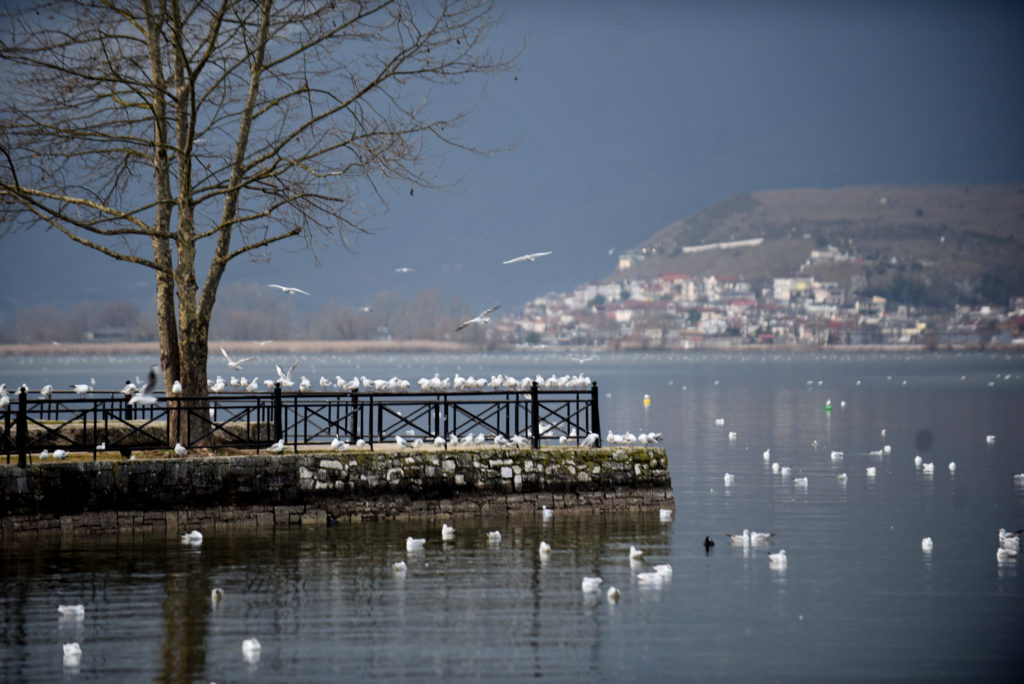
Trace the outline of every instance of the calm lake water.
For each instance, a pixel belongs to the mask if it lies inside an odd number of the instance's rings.
[[[159,536],[135,542],[117,538],[7,546],[0,564],[0,680],[5,682],[102,681],[332,682],[365,679],[619,681],[820,681],[825,680],[1020,681],[1020,638],[1024,631],[1024,560],[996,561],[997,530],[1024,528],[1024,488],[1011,477],[1024,471],[1024,356],[1000,354],[605,354],[582,365],[563,354],[302,356],[296,374],[386,377],[558,373],[583,371],[599,382],[603,426],[618,431],[649,429],[665,433],[677,506],[674,522],[661,523],[656,515],[557,514],[549,523],[537,517],[392,522],[208,536],[198,548]],[[94,376],[102,387],[116,388],[154,362],[146,357],[0,359],[0,380],[9,385],[80,382]],[[584,575],[598,575],[622,591],[617,605],[579,588]],[[776,533],[769,545],[732,546],[726,534],[746,528]],[[671,563],[674,575],[659,587],[640,584],[636,576],[657,563]],[[84,620],[59,620],[57,604],[85,604]],[[64,664],[61,645],[75,640],[83,647],[79,665]],[[254,361],[252,373],[265,377],[290,358]],[[263,644],[258,659],[243,657],[241,643],[252,636]],[[428,538],[424,551],[408,555],[403,540],[410,535]],[[786,549],[786,569],[770,568],[767,553]],[[457,526],[455,542],[440,541],[441,522]],[[629,546],[645,550],[645,562],[630,564]],[[542,539],[555,549],[547,562],[536,553]],[[934,474],[914,466],[915,454],[934,465]],[[391,572],[397,559],[409,564],[404,579]],[[793,470],[788,478],[771,472],[774,461]],[[486,531],[501,530],[501,544],[487,543]],[[224,588],[223,602],[211,604],[211,588]],[[707,534],[717,542],[709,555],[700,544]],[[935,540],[932,553],[921,551],[925,535]]]

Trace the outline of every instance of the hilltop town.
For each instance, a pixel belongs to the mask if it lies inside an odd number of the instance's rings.
[[[862,186],[825,190],[766,191],[734,197],[668,227],[618,257],[618,270],[601,281],[582,285],[567,293],[550,293],[528,302],[521,315],[503,318],[493,329],[492,343],[568,345],[632,349],[677,349],[747,345],[913,345],[933,348],[1024,347],[1024,240],[1024,185],[971,186]]]

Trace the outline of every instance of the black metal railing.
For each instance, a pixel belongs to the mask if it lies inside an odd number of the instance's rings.
[[[443,436],[447,449],[451,436],[482,435],[487,442],[499,435],[506,439],[523,438],[534,448],[554,442],[579,445],[589,433],[601,434],[597,383],[586,389],[546,389],[535,383],[526,391],[496,390],[492,391],[383,393],[358,391],[340,392],[283,393],[279,385],[267,393],[213,393],[206,397],[158,396],[157,402],[147,405],[131,404],[128,397],[116,392],[94,392],[82,397],[69,392],[55,392],[48,398],[30,398],[23,389],[0,414],[0,444],[9,464],[14,453],[24,468],[32,454],[47,449],[93,453],[94,461],[100,451],[118,451],[127,459],[133,450],[163,450],[173,447],[168,435],[173,434],[186,449],[200,447],[262,450],[282,440],[292,448],[330,444],[335,438],[352,445],[361,440],[370,448],[402,438],[412,443],[419,439],[428,444]]]

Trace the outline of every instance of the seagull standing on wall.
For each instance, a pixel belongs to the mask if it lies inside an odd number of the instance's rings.
[[[284,286],[276,284],[268,284],[268,287],[277,289],[281,290],[284,294],[301,294],[309,296],[311,294],[299,288],[295,287]]]
[[[456,332],[460,331],[470,325],[477,324],[481,325],[490,323],[489,315],[501,306],[497,305],[486,310],[475,317],[464,322],[455,329]]]
[[[504,264],[510,264],[525,261],[534,262],[537,258],[549,255],[553,252],[550,251],[549,251],[526,254],[501,262]]]

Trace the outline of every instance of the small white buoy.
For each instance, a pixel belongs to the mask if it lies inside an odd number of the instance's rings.
[[[948,465],[949,472],[952,473],[950,474],[955,473],[956,469],[956,463],[952,460]]]
[[[931,536],[922,538],[921,547],[924,552],[932,552],[934,544]]]
[[[994,435],[987,435],[985,439],[986,443],[989,444],[995,444],[996,442],[996,436]]]

